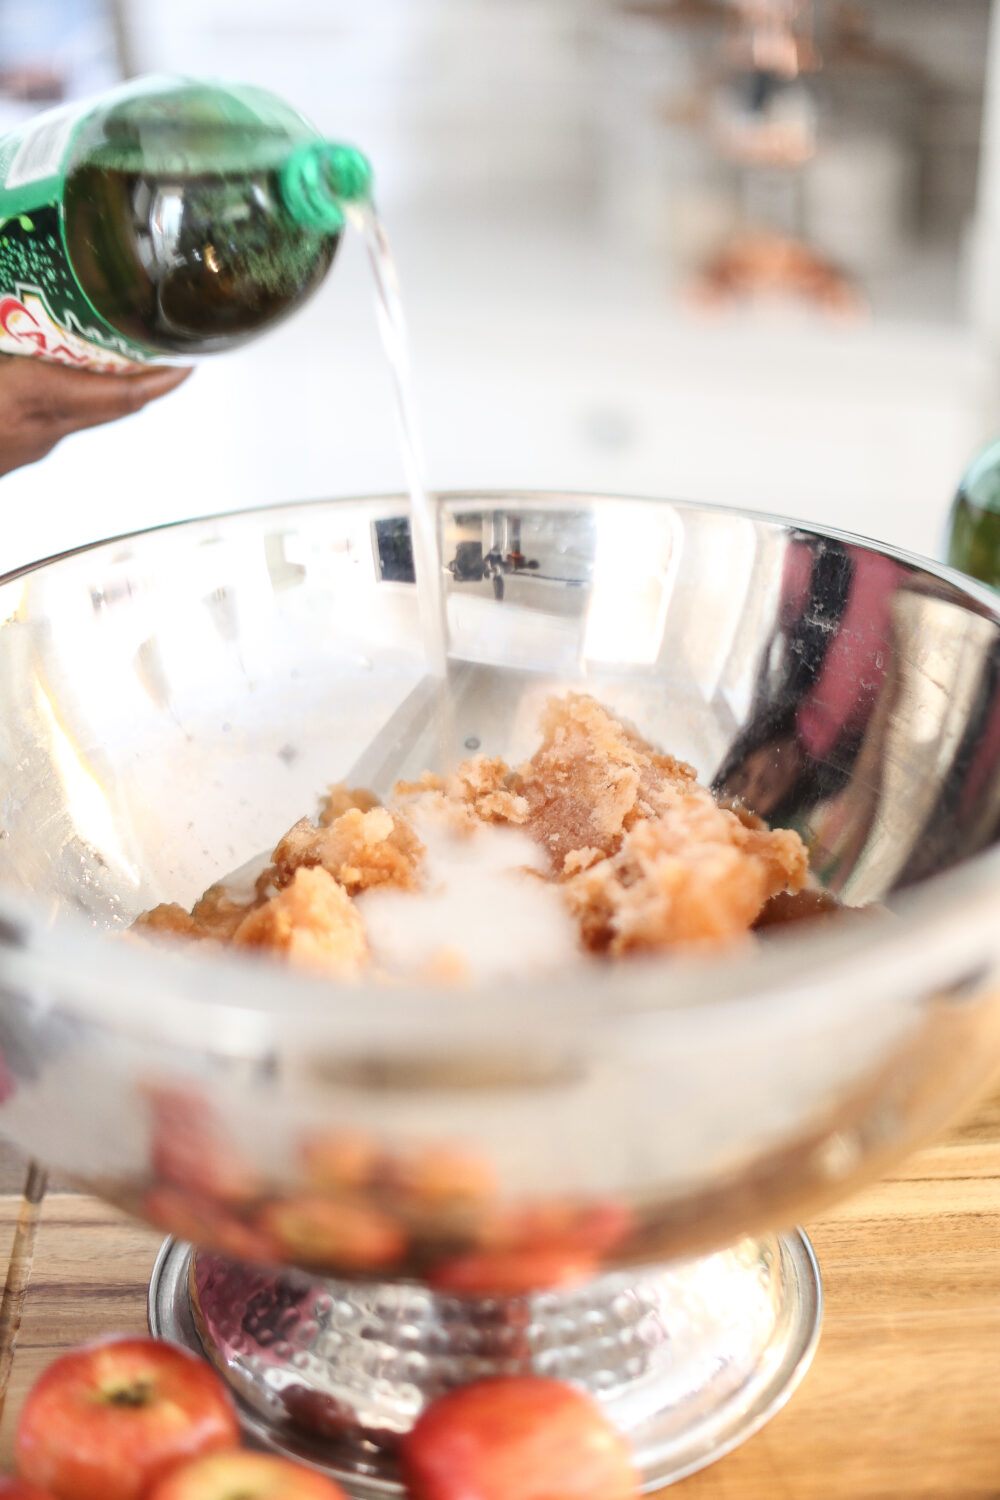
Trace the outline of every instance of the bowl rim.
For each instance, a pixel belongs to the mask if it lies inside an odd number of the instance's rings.
[[[0,890],[0,986],[18,986],[47,1005],[141,1041],[239,1055],[272,1045],[276,1035],[309,1048],[320,1038],[353,1046],[375,1037],[483,1045],[527,1028],[565,1047],[567,1036],[581,1038],[586,1028],[639,1024],[763,998],[808,1008],[842,1004],[845,996],[871,987],[872,964],[878,962],[884,987],[926,997],[944,990],[954,997],[976,990],[997,950],[996,897],[1000,889],[1000,850],[997,844],[893,896],[890,921],[833,923],[814,932],[781,931],[753,951],[703,958],[641,959],[555,978],[481,984],[473,991],[406,983],[339,982],[293,969],[271,958],[164,944],[150,964],[150,946],[121,940],[125,929],[96,929],[79,915],[57,914],[21,892]],[[945,564],[861,535],[750,508],[602,491],[462,488],[436,493],[442,508],[536,504],[546,509],[643,502],[750,520],[876,552],[945,584],[1000,630],[1000,595]],[[187,528],[349,505],[410,507],[405,494],[389,492],[274,503],[200,515],[109,536],[38,559],[0,575],[1,586],[92,551]],[[481,1006],[454,1003],[469,992],[484,997]],[[377,1008],[357,1001],[378,995]],[[502,1007],[488,1003],[503,993]]]

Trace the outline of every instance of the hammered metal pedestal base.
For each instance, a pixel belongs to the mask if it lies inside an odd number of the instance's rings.
[[[249,1267],[168,1239],[157,1259],[148,1296],[151,1332],[205,1354],[225,1375],[237,1399],[244,1428],[259,1445],[310,1463],[335,1477],[358,1500],[399,1494],[395,1449],[426,1403],[447,1388],[488,1375],[532,1372],[572,1381],[590,1391],[633,1445],[646,1490],[654,1490],[713,1462],[755,1432],[784,1404],[808,1368],[819,1336],[822,1284],[806,1235],[795,1230],[680,1265],[607,1275],[577,1288],[513,1299],[465,1299],[441,1296],[416,1285],[351,1283]]]

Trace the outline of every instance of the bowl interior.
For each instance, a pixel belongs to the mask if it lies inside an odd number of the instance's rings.
[[[982,599],[918,564],[854,542],[735,512],[644,501],[472,496],[448,502],[443,531],[451,657],[449,724],[425,675],[408,532],[398,501],[332,502],[198,522],[101,545],[5,582],[0,593],[0,773],[4,792],[0,879],[110,926],[159,900],[190,901],[213,880],[261,852],[334,781],[348,778],[385,792],[391,780],[477,749],[515,761],[533,748],[540,706],[551,691],[584,687],[714,784],[774,822],[801,830],[821,880],[852,905],[881,900],[922,876],[939,872],[994,841],[999,810],[996,744],[998,621]]]
[[[22,1143],[146,1213],[158,1124],[150,1091],[194,1087],[211,1100],[215,1131],[252,1156],[271,1185],[300,1181],[302,1132],[330,1122],[396,1142],[473,1141],[509,1198],[610,1194],[645,1213],[632,1259],[701,1238],[715,1242],[752,1222],[789,1214],[808,1190],[837,1191],[938,1116],[969,1084],[979,1012],[940,1005],[963,976],[992,982],[997,938],[965,893],[948,898],[966,936],[915,928],[912,916],[839,949],[831,968],[807,953],[773,993],[747,969],[715,1007],[685,1012],[686,970],[642,970],[663,1013],[567,1026],[564,1009],[504,1028],[508,995],[484,1007],[486,1040],[455,1058],[441,1014],[285,977],[241,975],[234,994],[231,962],[137,956],[129,944],[86,943],[58,921],[21,925],[19,896],[41,911],[117,931],[159,901],[190,903],[211,883],[261,854],[337,780],[387,791],[393,781],[478,750],[515,762],[532,751],[546,696],[583,687],[718,789],[807,839],[815,873],[845,904],[867,906],[970,860],[995,842],[1000,811],[1000,626],[989,596],[939,570],[854,540],[736,511],[609,497],[468,494],[445,498],[441,525],[450,650],[447,693],[426,672],[407,523],[398,498],[279,507],[127,537],[49,562],[0,583],[0,887],[0,1038],[12,1084],[0,1125]],[[591,985],[614,1000],[631,992],[632,976],[612,968]],[[291,999],[301,990],[311,1024],[296,1030]],[[218,1240],[204,1217],[180,1232]],[[972,888],[993,890],[991,863]]]

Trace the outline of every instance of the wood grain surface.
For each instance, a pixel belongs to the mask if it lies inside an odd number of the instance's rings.
[[[823,1267],[826,1310],[822,1340],[813,1368],[785,1410],[738,1451],[672,1489],[678,1500],[910,1500],[1000,1500],[1000,1090],[996,1090],[967,1122],[942,1143],[915,1155],[899,1172],[808,1227]],[[0,1434],[0,1467],[9,1467],[15,1418],[29,1383],[55,1353],[75,1343],[110,1331],[144,1331],[146,1286],[160,1237],[100,1203],[58,1184],[44,1201]],[[0,1245],[11,1245],[20,1212],[24,1164],[9,1152],[0,1159]]]

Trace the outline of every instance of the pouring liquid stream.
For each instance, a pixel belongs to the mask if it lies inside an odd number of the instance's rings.
[[[400,444],[411,511],[411,537],[423,639],[429,672],[441,678],[446,676],[447,648],[438,523],[438,502],[428,490],[414,399],[409,341],[396,266],[383,225],[373,207],[368,202],[349,205],[349,217],[363,238],[372,274],[379,334],[392,377]]]
[[[428,490],[414,400],[408,336],[396,267],[384,229],[372,204],[358,202],[347,205],[348,220],[363,238],[373,278],[379,337],[391,371],[398,429],[410,506],[411,543],[426,674],[342,778],[347,786],[367,788],[384,798],[402,774],[404,761],[418,736],[429,735],[432,755],[436,750],[439,773],[451,770],[454,720],[447,670],[447,638],[437,498]],[[271,849],[255,855],[221,881],[232,900],[251,901],[257,879],[270,864]]]
[[[430,727],[441,773],[450,770],[453,712],[447,672],[447,631],[442,574],[438,501],[428,488],[413,391],[409,342],[397,271],[385,230],[372,203],[358,201],[347,206],[348,218],[364,242],[372,275],[379,337],[391,372],[399,438],[410,507],[410,529],[421,633],[428,675],[403,704],[377,740],[363,752],[347,777],[348,784],[366,786],[383,796],[400,774],[403,759],[419,732]]]

